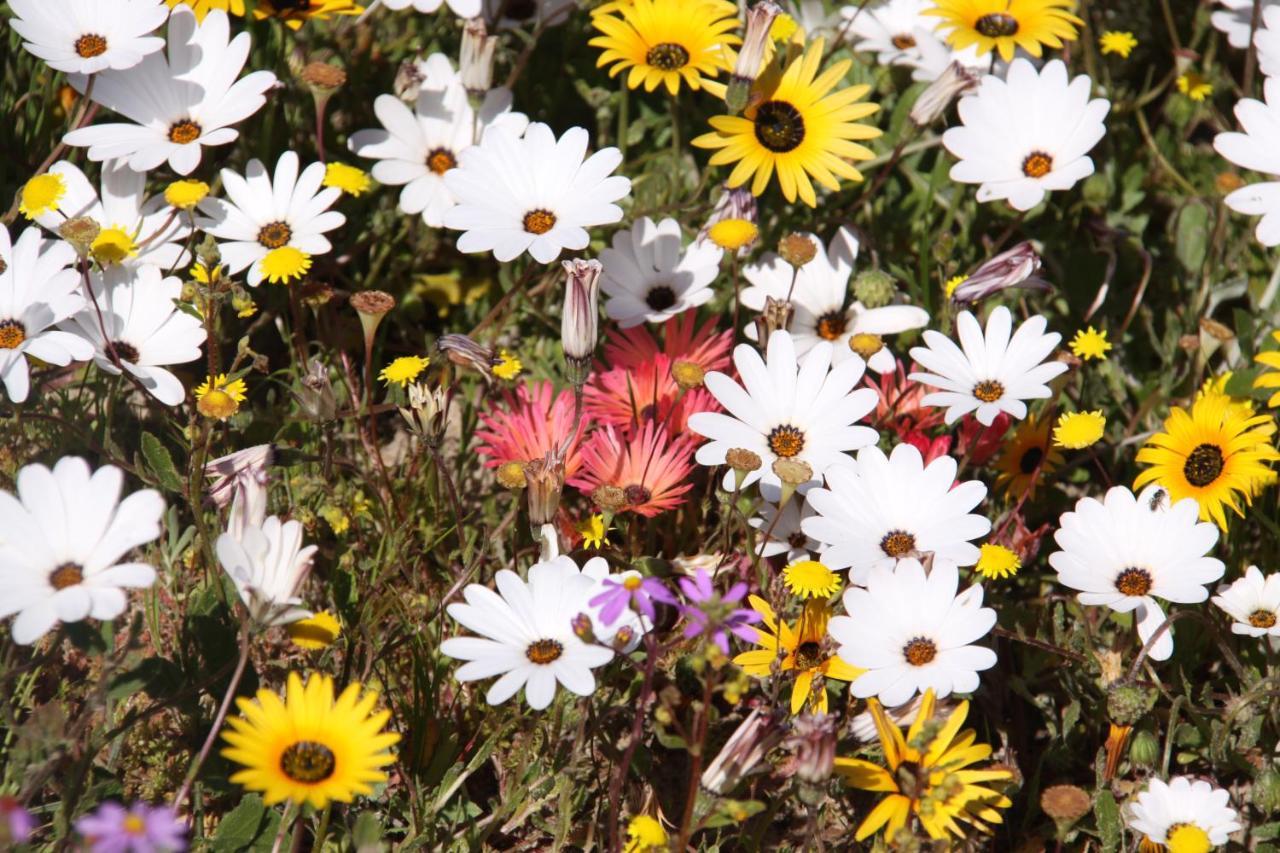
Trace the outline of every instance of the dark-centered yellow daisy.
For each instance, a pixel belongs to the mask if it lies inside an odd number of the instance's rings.
[[[1039,479],[1056,469],[1064,461],[1061,452],[1052,445],[1050,438],[1051,422],[1031,416],[1022,422],[1010,438],[994,466],[998,470],[996,485],[1002,488],[1011,499],[1018,500],[1024,493],[1032,499]]]
[[[1082,20],[1071,12],[1075,4],[1070,0],[936,0],[935,7],[922,13],[940,18],[939,29],[953,48],[960,51],[974,44],[980,57],[996,49],[1005,62],[1012,61],[1016,48],[1021,48],[1033,56],[1040,57],[1044,46],[1056,49],[1063,47],[1063,42],[1076,40],[1078,34],[1076,28],[1083,25]]]
[[[632,3],[614,7],[611,14],[594,14],[591,24],[603,34],[590,40],[588,44],[604,49],[597,62],[597,67],[610,66],[610,77],[629,69],[626,86],[633,89],[643,85],[646,91],[652,91],[661,83],[674,96],[683,82],[694,91],[702,87],[703,79],[732,69],[734,57],[731,46],[741,42],[731,31],[737,27],[736,8],[722,3],[702,2],[698,0],[636,0]]]
[[[388,775],[380,769],[396,760],[389,749],[400,740],[400,735],[383,731],[391,713],[385,710],[374,712],[378,694],[361,691],[360,684],[350,684],[335,701],[333,680],[327,675],[312,674],[305,685],[297,673],[289,673],[284,701],[273,690],[259,690],[254,700],[237,699],[240,716],[229,719],[223,737],[229,745],[221,754],[244,767],[230,778],[250,791],[259,791],[269,806],[286,800],[299,804],[306,802],[319,810],[331,801],[350,802],[355,796],[371,794],[373,785],[385,781]]]
[[[719,150],[709,159],[712,165],[736,164],[727,182],[731,188],[742,185],[752,178],[751,193],[761,195],[775,171],[785,199],[793,202],[798,195],[809,206],[817,206],[811,178],[834,192],[840,188],[839,178],[860,182],[862,175],[850,162],[871,159],[874,152],[853,140],[867,140],[880,136],[880,129],[856,122],[880,109],[876,104],[860,102],[870,89],[865,84],[836,89],[852,63],[843,59],[819,74],[824,44],[819,38],[802,54],[793,59],[780,76],[766,72],[754,83],[748,106],[742,116],[722,115],[709,120],[714,131],[693,139],[694,146]]]
[[[1250,503],[1255,484],[1270,474],[1267,464],[1280,458],[1272,442],[1277,427],[1267,415],[1253,415],[1250,408],[1234,405],[1230,397],[1212,393],[1198,395],[1190,411],[1175,406],[1164,424],[1164,432],[1154,435],[1136,456],[1137,462],[1151,466],[1136,477],[1135,490],[1154,481],[1167,491],[1171,503],[1190,496],[1198,501],[1201,520],[1212,520],[1226,530],[1226,508],[1242,516],[1240,502]]]

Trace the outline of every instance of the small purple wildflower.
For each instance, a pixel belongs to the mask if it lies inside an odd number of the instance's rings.
[[[657,620],[653,600],[676,605],[677,600],[660,578],[642,577],[638,573],[628,572],[619,579],[606,578],[601,582],[605,589],[589,601],[589,606],[601,608],[598,615],[603,624],[612,625],[621,615],[624,609],[632,607],[649,620],[650,626]]]
[[[758,634],[751,624],[761,621],[762,616],[754,610],[730,607],[746,596],[747,586],[744,582],[735,583],[726,594],[718,595],[714,590],[711,577],[705,569],[699,568],[694,579],[680,578],[679,584],[686,597],[693,605],[681,605],[681,611],[688,621],[683,633],[686,638],[707,635],[726,655],[730,652],[726,632],[730,632],[747,642],[757,642]]]
[[[22,844],[30,837],[36,826],[36,822],[33,816],[13,797],[0,797],[0,841],[13,844]]]
[[[186,849],[186,826],[168,806],[151,806],[140,801],[128,809],[116,802],[105,802],[95,812],[76,820],[75,828],[85,839],[90,853],[160,853],[164,851],[182,851]]]

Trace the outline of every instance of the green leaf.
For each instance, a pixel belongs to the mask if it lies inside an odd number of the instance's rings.
[[[1199,273],[1206,259],[1210,232],[1208,207],[1198,202],[1192,201],[1185,205],[1178,213],[1176,222],[1175,249],[1178,260],[1186,271],[1192,273]]]
[[[264,834],[266,809],[260,797],[255,793],[243,798],[239,804],[222,818],[212,839],[212,849],[218,853],[230,853],[249,849],[257,839]]]
[[[158,483],[167,490],[180,493],[184,491],[182,480],[174,463],[171,455],[161,442],[154,435],[144,432],[141,436],[141,452],[147,464],[147,468],[154,474]]]
[[[1110,791],[1104,789],[1097,794],[1094,805],[1094,813],[1101,838],[1102,850],[1107,851],[1115,851],[1120,849],[1122,833],[1120,811],[1115,799]]]
[[[351,842],[358,853],[365,853],[382,849],[386,846],[382,844],[383,828],[378,816],[373,812],[362,812],[356,819],[351,835]]]
[[[719,799],[712,813],[703,824],[704,828],[713,828],[717,827],[742,824],[754,815],[764,810],[765,804],[761,802],[752,800],[743,800]]]

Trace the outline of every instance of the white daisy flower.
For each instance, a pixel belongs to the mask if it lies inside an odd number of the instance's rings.
[[[619,221],[623,211],[614,203],[630,193],[630,179],[611,175],[623,159],[617,148],[607,147],[586,158],[589,135],[582,127],[572,127],[557,140],[548,125],[533,122],[521,138],[504,126],[489,127],[480,143],[460,153],[458,167],[445,175],[445,185],[459,203],[444,214],[444,226],[465,232],[457,239],[459,252],[492,252],[499,262],[509,262],[526,251],[539,263],[552,263],[564,249],[583,250],[589,243],[587,228]]]
[[[446,3],[451,11],[457,16],[464,19],[475,17],[480,13],[481,5],[481,0],[381,0],[382,5],[392,10],[403,10],[411,7],[417,12],[427,14],[436,12]]]
[[[664,323],[673,316],[706,303],[715,295],[711,286],[719,272],[722,250],[710,241],[684,246],[680,224],[674,218],[667,218],[656,224],[648,217],[642,217],[632,228],[614,233],[611,248],[603,249],[599,258],[603,266],[602,289],[609,298],[605,304],[606,313],[623,328],[630,328],[645,322]]]
[[[491,29],[514,29],[531,25],[533,29],[564,24],[578,5],[576,0],[483,0],[484,19],[491,25]]]
[[[833,569],[849,568],[850,583],[863,584],[873,569],[890,569],[900,560],[928,553],[963,567],[977,563],[980,549],[969,541],[986,535],[992,527],[988,518],[970,512],[987,496],[987,486],[974,479],[956,484],[957,462],[945,454],[925,465],[920,451],[910,443],[898,444],[888,457],[875,445],[859,450],[856,465],[835,466],[826,472],[827,487],[810,489],[805,498],[817,514],[802,523],[803,531],[823,545],[823,562]]]
[[[998,658],[992,649],[971,644],[988,634],[996,622],[995,610],[983,607],[983,589],[975,584],[957,596],[959,577],[956,565],[944,559],[935,559],[929,572],[915,559],[901,559],[893,569],[878,567],[869,573],[866,588],[849,587],[843,597],[846,615],[831,618],[827,631],[838,645],[837,654],[844,662],[867,671],[850,684],[850,692],[859,699],[875,696],[886,706],[899,706],[932,687],[938,697],[975,691],[979,684],[978,673],[994,666]]]
[[[170,11],[164,0],[64,0],[60,2],[45,0],[10,0],[9,6],[15,16],[8,23],[24,40],[24,47],[55,70],[71,74],[93,74],[107,69],[122,70],[138,65],[144,57],[161,50],[165,40],[149,35],[164,23]]]
[[[821,37],[829,41],[837,36],[844,24],[845,19],[843,9],[828,10],[823,0],[791,0],[781,6],[793,18],[808,41]]]
[[[312,613],[302,607],[297,592],[309,572],[317,546],[303,546],[303,527],[298,520],[281,521],[277,516],[267,516],[260,525],[250,524],[235,532],[225,532],[218,536],[215,547],[219,562],[234,584],[253,621],[262,626],[282,625],[312,617]]]
[[[1260,25],[1254,35],[1254,44],[1256,51],[1259,71],[1268,78],[1280,75],[1280,5],[1270,5],[1264,7],[1261,13]]]
[[[100,265],[120,264],[131,265],[152,264],[170,270],[187,264],[191,257],[184,244],[191,232],[187,216],[177,215],[162,196],[145,198],[146,175],[132,170],[123,159],[104,162],[101,171],[101,195],[77,166],[65,160],[54,164],[48,172],[60,176],[64,189],[56,207],[37,216],[36,221],[55,235],[64,221],[78,217],[89,217],[99,224],[101,230],[91,246],[91,253]]]
[[[1238,812],[1229,805],[1229,792],[1206,781],[1177,776],[1167,783],[1155,778],[1150,779],[1147,788],[1127,805],[1126,822],[1131,830],[1144,835],[1154,843],[1172,850],[1208,850],[1213,846],[1227,844],[1230,834],[1242,828]]]
[[[145,489],[120,500],[124,473],[114,466],[105,466],[92,473],[83,458],[63,457],[51,470],[40,464],[23,467],[16,476],[17,496],[0,490],[0,619],[18,613],[10,632],[15,643],[31,645],[59,622],[72,623],[88,618],[113,619],[127,607],[125,588],[149,588],[156,580],[156,571],[148,564],[120,561],[130,550],[159,538],[165,505],[158,491]]]
[[[73,268],[77,253],[67,242],[44,240],[38,228],[29,227],[12,244],[7,228],[0,223],[0,379],[10,402],[19,403],[27,399],[30,381],[27,356],[59,367],[91,358],[93,346],[79,336],[57,329],[55,325],[79,311],[85,303],[80,291],[81,275]]]
[[[989,426],[999,412],[1004,411],[1017,420],[1024,418],[1028,410],[1023,400],[1047,398],[1052,395],[1047,383],[1068,369],[1068,365],[1058,361],[1044,362],[1061,339],[1059,333],[1045,333],[1047,322],[1043,316],[1037,314],[1021,324],[1011,338],[1012,316],[1008,308],[999,305],[988,317],[985,332],[971,312],[962,311],[955,323],[961,347],[936,331],[926,330],[923,335],[926,346],[912,348],[911,357],[928,372],[911,373],[910,379],[941,389],[922,398],[923,405],[946,407],[945,423],[950,424],[972,411],[981,424]]]
[[[1233,48],[1242,49],[1247,48],[1252,30],[1252,13],[1255,0],[1217,0],[1218,5],[1225,8],[1214,11],[1210,17],[1213,27],[1226,35],[1229,43]],[[1263,15],[1266,9],[1280,4],[1280,0],[1262,0]]]
[[[191,8],[181,4],[172,11],[168,27],[168,51],[148,55],[140,65],[126,71],[107,71],[96,76],[91,99],[125,117],[129,122],[97,124],[71,131],[63,137],[65,144],[89,148],[88,157],[96,162],[123,157],[133,169],[144,173],[166,162],[178,175],[187,175],[200,164],[203,146],[226,145],[240,136],[232,127],[265,105],[265,92],[277,82],[271,71],[255,71],[236,81],[250,51],[250,36],[246,31],[231,39],[227,14],[220,10],[210,11],[199,25]],[[84,78],[69,80],[80,92],[85,92]]]
[[[504,88],[493,89],[486,94],[478,113],[472,107],[460,78],[448,57],[436,52],[418,65],[424,77],[413,111],[394,95],[382,95],[375,100],[374,111],[384,129],[359,130],[349,138],[348,147],[355,155],[379,160],[372,168],[372,176],[381,183],[390,186],[403,186],[398,205],[405,214],[421,214],[425,223],[433,227],[442,227],[444,213],[457,203],[443,182],[443,175],[456,166],[461,152],[471,147],[489,126],[502,126],[516,135],[522,134],[529,123],[524,114],[511,111],[512,93]]]
[[[895,369],[896,359],[884,342],[884,337],[928,325],[929,313],[915,306],[897,304],[868,309],[857,300],[846,306],[846,296],[859,249],[859,241],[851,229],[842,226],[826,248],[814,234],[805,234],[819,249],[814,258],[794,273],[792,266],[775,253],[768,253],[758,262],[745,267],[742,274],[750,284],[738,297],[742,305],[754,311],[763,311],[767,297],[793,302],[794,314],[789,327],[798,355],[803,356],[823,340],[833,345],[833,362],[838,365],[857,353],[877,373],[886,373]],[[748,324],[743,331],[750,340],[757,340],[755,324]]]
[[[221,175],[228,200],[207,197],[199,203],[199,209],[207,218],[197,218],[197,226],[221,241],[218,246],[229,272],[234,274],[248,268],[247,284],[257,286],[264,278],[274,283],[299,278],[310,268],[310,258],[330,252],[332,245],[323,234],[341,226],[347,221],[342,213],[328,210],[342,193],[338,187],[321,188],[326,169],[323,163],[312,163],[299,174],[299,157],[294,151],[286,151],[277,162],[274,175],[269,177],[265,166],[259,159],[250,160],[244,177],[229,169],[223,169]]]
[[[1112,487],[1101,502],[1089,496],[1078,501],[1074,510],[1062,514],[1055,540],[1060,549],[1048,558],[1061,584],[1079,591],[1078,599],[1082,605],[1105,606],[1122,613],[1133,612],[1140,639],[1146,644],[1166,618],[1157,598],[1178,603],[1199,603],[1210,597],[1205,585],[1222,578],[1225,568],[1220,560],[1208,556],[1218,539],[1219,531],[1214,523],[1200,521],[1197,501],[1187,497],[1169,507],[1164,490],[1153,484],[1136,497],[1125,487]],[[1175,645],[1171,628],[1155,642],[1149,656],[1156,660],[1168,660]]]
[[[749,521],[750,526],[761,532],[761,538],[756,547],[756,553],[765,559],[784,553],[788,562],[811,559],[821,551],[821,544],[804,533],[802,527],[803,521],[815,515],[814,507],[802,496],[796,495],[784,504],[779,517],[777,501],[780,497],[779,489],[761,488],[761,492],[765,500]]]
[[[1221,132],[1214,138],[1214,148],[1226,159],[1240,167],[1274,176],[1280,176],[1280,78],[1267,78],[1264,83],[1265,103],[1250,98],[1240,99],[1233,110],[1244,132]],[[1265,246],[1280,245],[1280,179],[1249,184],[1228,194],[1224,200],[1227,206],[1238,213],[1262,216],[1255,229],[1256,238]]]
[[[600,617],[606,603],[590,606],[591,599],[611,588],[605,581],[620,583],[629,578],[641,578],[641,572],[630,570],[610,575],[608,561],[602,557],[592,557],[582,566],[581,574],[593,580],[593,585],[587,596],[587,605],[581,612],[591,620],[594,637],[598,643],[618,648],[623,654],[629,653],[638,647],[642,638],[653,626],[649,619],[631,608],[624,609],[612,624],[605,624]],[[557,559],[571,559],[563,556]]]
[[[487,691],[486,699],[491,706],[503,703],[524,686],[526,703],[535,710],[545,709],[555,697],[557,683],[578,696],[590,696],[597,686],[591,670],[610,661],[615,652],[603,646],[583,642],[574,632],[573,618],[589,610],[587,602],[597,587],[597,579],[581,572],[571,558],[564,555],[530,567],[527,583],[511,570],[499,570],[495,577],[498,593],[478,584],[469,584],[463,592],[466,602],[449,604],[448,615],[480,637],[451,637],[441,644],[442,653],[467,662],[454,673],[458,681],[472,681],[502,675]]]
[[[1234,622],[1231,627],[1233,633],[1255,637],[1270,636],[1275,637],[1280,636],[1280,574],[1264,576],[1257,567],[1250,565],[1244,575],[1212,598],[1213,603],[1233,618]]]
[[[182,403],[186,394],[184,386],[165,366],[199,360],[207,332],[199,319],[177,308],[175,303],[181,296],[183,285],[178,277],[163,277],[158,267],[147,265],[134,268],[117,266],[90,275],[90,283],[98,306],[88,305],[62,326],[67,330],[80,335],[92,344],[95,364],[103,371],[113,375],[121,373],[106,350],[109,341],[120,364],[163,404],[173,407]]]
[[[710,440],[697,449],[695,460],[704,465],[722,465],[730,449],[743,449],[759,454],[763,466],[744,477],[743,488],[757,481],[768,487],[781,488],[781,483],[771,464],[780,458],[809,464],[814,472],[810,485],[815,485],[832,466],[853,460],[848,453],[874,444],[879,439],[874,429],[856,424],[876,407],[877,392],[869,388],[856,389],[866,369],[861,358],[850,358],[832,367],[832,346],[825,341],[816,345],[802,361],[798,361],[792,336],[784,330],[770,336],[765,360],[751,345],[741,344],[734,350],[734,363],[743,384],[716,370],[706,375],[705,386],[728,413],[702,412],[690,416],[687,427]],[[725,476],[725,489],[733,489],[735,474],[729,470]]]
[[[959,161],[949,170],[952,181],[980,184],[976,198],[981,202],[1005,199],[1018,211],[1028,210],[1041,202],[1048,191],[1068,189],[1094,172],[1094,164],[1088,153],[1105,135],[1104,119],[1111,105],[1107,99],[1090,99],[1092,81],[1086,74],[1068,80],[1066,65],[1060,60],[1049,61],[1038,74],[1032,62],[1018,57],[1010,64],[1006,80],[989,74],[982,79],[976,93],[960,99],[957,110],[963,126],[948,129],[943,136],[943,144]]]
[[[936,6],[933,0],[888,0],[875,5],[854,5],[842,7],[841,14],[849,23],[848,30],[856,39],[854,50],[866,52],[876,52],[879,65],[907,64],[919,58],[916,30],[930,32],[934,29],[937,19],[924,16],[923,12]]]

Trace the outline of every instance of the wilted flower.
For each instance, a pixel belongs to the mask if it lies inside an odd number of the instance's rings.
[[[767,754],[780,743],[785,733],[780,717],[763,713],[757,707],[746,717],[703,773],[700,780],[702,787],[713,794],[722,795],[733,789],[743,777],[747,775],[762,762]]]
[[[747,105],[750,87],[757,77],[764,62],[766,48],[770,40],[770,32],[774,19],[782,12],[781,8],[768,0],[759,0],[746,14],[746,34],[726,91],[725,100],[731,113],[741,112]]]
[[[524,467],[524,473],[528,489],[528,508],[531,525],[536,532],[542,525],[552,523],[558,510],[565,479],[565,469],[564,460],[554,451],[548,451],[545,457],[527,462]]]
[[[927,126],[943,115],[955,98],[975,90],[981,76],[958,61],[952,61],[947,67],[920,95],[915,102],[909,114],[910,121],[918,127]]]
[[[791,302],[777,299],[771,296],[766,296],[764,309],[755,321],[757,340],[765,347],[769,338],[775,331],[788,329],[794,312],[794,307]]]
[[[1041,260],[1030,242],[1025,241],[985,262],[954,289],[950,298],[961,304],[970,304],[1007,289],[1017,287],[1047,291],[1052,287],[1037,274],[1041,266]]]
[[[482,345],[463,334],[451,333],[440,336],[436,342],[436,349],[447,356],[450,362],[460,367],[475,369],[489,382],[492,378],[496,353],[490,348]]]
[[[562,262],[568,276],[562,318],[561,339],[571,381],[576,386],[583,386],[590,371],[590,361],[598,342],[598,305],[599,283],[602,267],[599,261],[575,260]]]
[[[480,98],[492,88],[494,56],[498,41],[497,35],[488,35],[483,17],[477,17],[467,21],[464,27],[460,51],[459,75],[462,84],[472,98]]]
[[[332,421],[336,415],[337,404],[328,370],[318,358],[312,358],[309,363],[307,372],[300,380],[303,389],[292,393],[295,400],[308,418],[319,421]]]

